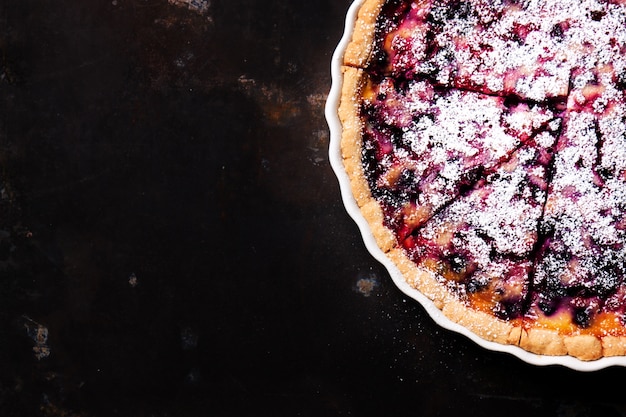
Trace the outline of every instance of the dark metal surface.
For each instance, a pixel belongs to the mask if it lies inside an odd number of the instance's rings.
[[[584,374],[557,367],[536,368],[510,356],[483,350],[465,338],[438,328],[419,306],[396,290],[384,269],[366,252],[355,225],[345,212],[327,156],[329,135],[322,109],[330,86],[329,61],[342,32],[349,1],[253,0],[0,0],[0,350],[0,416],[329,416],[460,415],[483,416],[620,416],[626,414],[626,401],[620,381],[626,374],[622,367]]]

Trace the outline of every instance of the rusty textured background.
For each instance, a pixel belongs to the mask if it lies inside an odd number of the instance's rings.
[[[329,59],[341,36],[349,0],[0,0],[0,413],[1,417],[330,416],[626,416],[626,401],[621,382],[626,373],[621,367],[585,374],[556,367],[536,368],[507,355],[485,351],[465,338],[437,327],[419,306],[396,290],[384,269],[366,252],[355,225],[345,212],[327,156],[329,135],[322,109],[330,86]]]

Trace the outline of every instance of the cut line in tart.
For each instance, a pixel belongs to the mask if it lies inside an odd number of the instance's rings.
[[[405,282],[429,299],[446,317],[484,340],[545,356],[567,356],[583,361],[626,356],[626,35],[626,2],[615,0],[439,0],[365,0],[358,3],[349,39],[341,53],[341,88],[337,111],[341,125],[341,165],[349,180],[351,192],[380,249],[401,273]]]

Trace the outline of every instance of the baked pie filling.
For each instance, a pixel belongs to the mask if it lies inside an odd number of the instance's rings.
[[[516,345],[543,355],[570,355],[586,361],[626,353],[626,150],[626,2],[593,0],[432,0],[365,0],[359,11],[352,38],[343,57],[343,89],[339,114],[343,124],[342,155],[356,199],[380,246],[397,265],[409,283],[425,294],[450,318],[487,340]]]

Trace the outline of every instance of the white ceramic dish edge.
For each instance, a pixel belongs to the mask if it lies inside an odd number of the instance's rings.
[[[356,223],[361,233],[365,246],[375,259],[385,266],[397,287],[406,295],[418,301],[437,324],[446,329],[462,334],[484,348],[489,350],[509,353],[530,364],[539,366],[560,365],[579,371],[595,371],[614,366],[626,366],[626,357],[606,357],[593,361],[584,361],[568,356],[548,356],[534,354],[512,345],[504,345],[483,339],[467,329],[450,320],[426,297],[418,291],[408,285],[400,272],[377,245],[366,221],[362,215],[352,194],[348,177],[343,165],[340,146],[342,128],[337,112],[340,98],[342,81],[341,66],[343,55],[352,35],[352,31],[359,7],[365,0],[355,0],[348,9],[343,36],[333,54],[331,62],[331,89],[326,102],[325,115],[330,131],[329,158],[330,164],[338,179],[343,202],[348,213]]]

